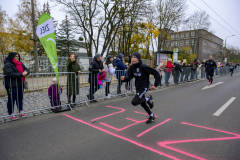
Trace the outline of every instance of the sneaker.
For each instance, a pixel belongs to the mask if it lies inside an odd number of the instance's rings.
[[[149,100],[148,99],[147,103],[151,109],[154,107],[153,99],[152,95],[150,95],[148,96]]]
[[[210,80],[208,80],[209,85],[210,84]]]
[[[147,119],[146,124],[153,122],[155,120],[155,116],[153,114],[153,118],[152,116],[149,116],[148,121]]]
[[[211,86],[213,86],[211,82],[210,85]]]
[[[107,95],[105,99],[111,99],[110,93],[108,96]]]
[[[11,120],[17,120],[17,117],[13,114],[11,114]]]
[[[92,102],[97,102],[97,100],[91,100],[93,101],[89,101]]]
[[[20,116],[24,118],[25,117],[27,116],[25,114],[24,111],[20,111]]]

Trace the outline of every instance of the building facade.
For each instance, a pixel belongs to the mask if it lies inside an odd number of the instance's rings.
[[[205,30],[201,29],[197,30],[193,30],[177,32],[172,31],[169,33],[171,38],[168,41],[167,39],[164,46],[166,51],[167,50],[171,50],[171,52],[174,48],[178,48],[178,50],[189,48],[189,52],[195,54],[196,54],[198,60],[204,60],[208,59],[211,54],[215,60],[221,60],[221,56],[223,43],[223,40],[215,35]]]

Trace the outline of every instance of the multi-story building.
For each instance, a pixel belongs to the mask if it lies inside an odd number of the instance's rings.
[[[215,60],[220,60],[221,58],[222,48],[223,44],[223,40],[215,35],[203,29],[198,29],[200,30],[193,30],[177,32],[172,31],[169,33],[171,37],[170,40],[166,40],[165,43],[165,50],[173,50],[174,48],[178,48],[178,50],[189,48],[188,52],[192,53],[197,55],[197,59],[200,60],[204,59],[202,60],[208,59],[208,58],[211,54]]]

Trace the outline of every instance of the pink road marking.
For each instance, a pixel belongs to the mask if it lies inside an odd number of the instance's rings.
[[[106,133],[118,138],[122,139],[136,145],[140,147],[156,153],[163,156],[167,157],[174,160],[181,160],[177,158],[173,156],[172,156],[160,151],[156,150],[152,148],[139,143],[135,141],[129,139],[122,136],[120,136],[111,132],[96,126],[86,122],[82,120],[78,119],[66,114],[63,114],[63,115],[72,119],[79,122],[92,127]]]
[[[168,119],[152,127],[137,135],[137,137],[139,137],[153,129],[171,120],[172,119]]]
[[[141,123],[141,121],[134,120],[129,118],[126,118],[126,119],[137,123]]]
[[[111,113],[113,114],[110,114],[100,117],[90,120],[93,121],[103,118],[111,116],[125,111],[125,109],[117,107],[110,106],[106,106],[106,107],[115,108],[120,110],[122,111]]]
[[[126,129],[134,125],[147,121],[147,118],[146,120],[140,121],[137,122],[129,125],[122,128],[116,128],[112,126],[105,123],[98,123],[100,124],[108,127],[117,131],[121,131]]]
[[[125,118],[131,121],[137,122],[132,124],[131,124],[122,128],[116,128],[112,126],[105,123],[101,123],[103,122],[99,123],[100,124],[106,126],[117,131],[121,131],[126,129],[134,125],[147,121],[147,119],[140,121],[134,120],[129,118]],[[155,117],[157,117],[156,115]]]
[[[189,153],[183,151],[166,145],[173,144],[185,143],[194,142],[199,142],[214,141],[229,140],[236,139],[240,139],[240,135],[238,134],[233,133],[217,129],[210,128],[202,126],[200,126],[184,122],[180,122],[183,124],[192,126],[205,129],[211,130],[224,133],[236,136],[234,137],[226,137],[214,138],[198,139],[183,140],[177,141],[171,141],[159,142],[158,144],[163,147],[174,151],[196,159],[202,160],[206,160],[205,159]]]
[[[197,127],[206,129],[220,132],[228,134],[230,134],[240,137],[240,135],[238,134],[233,133],[221,130],[217,129],[210,128],[202,126],[200,126],[188,123],[184,122],[180,122],[183,124],[184,124]]]
[[[175,148],[167,146],[163,144],[164,145],[159,145],[163,147],[174,151],[185,155],[199,160],[206,160],[202,158],[188,153],[181,150],[179,150]]]
[[[139,111],[135,111],[133,112],[145,115],[146,115],[150,116],[146,113],[138,112]]]

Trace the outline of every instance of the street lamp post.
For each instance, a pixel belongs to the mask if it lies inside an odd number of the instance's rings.
[[[234,36],[236,35],[232,35],[225,38],[225,50],[226,48],[226,39],[230,37]],[[224,57],[223,58],[223,54],[224,50],[223,49],[222,56],[222,61]],[[226,63],[226,62],[225,61],[225,63]]]

